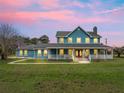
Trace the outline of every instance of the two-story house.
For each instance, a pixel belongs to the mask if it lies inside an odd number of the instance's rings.
[[[34,45],[30,45],[23,47],[19,48],[17,51],[17,56],[20,57],[24,57],[37,58],[53,60],[64,60],[62,59],[68,60],[79,61],[95,59],[112,59],[113,57],[113,51],[111,47],[101,44],[100,39],[102,38],[97,32],[97,27],[95,27],[94,26],[93,31],[86,31],[81,28],[82,27],[78,27],[73,31],[58,31],[56,35],[57,41],[57,43],[40,44]]]

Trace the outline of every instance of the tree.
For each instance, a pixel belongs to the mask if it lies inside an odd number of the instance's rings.
[[[32,38],[31,40],[31,44],[37,44],[39,40],[38,38]]]
[[[2,60],[7,59],[9,49],[13,48],[11,47],[14,46],[16,43],[16,39],[18,38],[16,38],[18,35],[17,31],[15,30],[16,29],[11,26],[13,25],[5,24],[1,24],[0,27],[0,39],[1,53],[1,59],[4,59]]]
[[[42,42],[40,43],[49,43],[49,37],[46,35],[42,35],[44,36],[41,36],[39,40]]]
[[[113,49],[115,50],[114,51],[117,55],[119,58],[121,55],[122,53],[123,55],[124,49],[123,47],[117,47]]]

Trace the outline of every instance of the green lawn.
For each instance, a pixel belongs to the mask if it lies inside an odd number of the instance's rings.
[[[16,60],[21,60],[21,58],[9,58],[6,60],[0,60],[0,64],[5,64],[9,62],[18,61]]]
[[[50,64],[48,65],[16,65],[4,64],[0,64],[0,93],[124,93],[124,60],[123,58],[119,59],[120,58],[103,62],[96,62],[89,64],[75,64],[67,65],[69,64],[57,65]]]

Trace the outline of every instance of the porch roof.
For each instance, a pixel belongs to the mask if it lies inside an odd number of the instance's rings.
[[[62,44],[54,43],[50,43],[48,44],[41,44],[33,45],[29,45],[24,47],[18,48],[21,49],[42,49],[53,48],[51,49],[56,48],[92,48],[90,49],[95,48],[104,49],[108,48],[112,48],[112,47],[101,44]]]

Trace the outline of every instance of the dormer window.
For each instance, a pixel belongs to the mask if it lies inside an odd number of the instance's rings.
[[[85,42],[88,43],[90,43],[90,38],[85,38]]]
[[[68,43],[72,43],[72,38],[70,36],[68,39]]]
[[[77,43],[81,43],[81,38],[79,36],[77,39]]]
[[[60,37],[62,38],[59,38],[59,43],[64,43],[64,38]]]
[[[94,38],[94,43],[98,43],[98,38]]]

